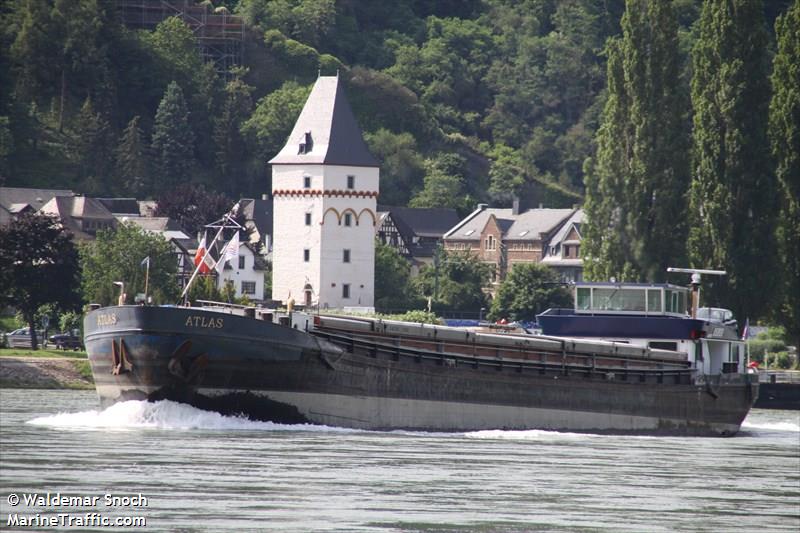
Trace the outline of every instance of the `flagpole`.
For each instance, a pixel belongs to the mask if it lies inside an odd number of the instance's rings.
[[[187,294],[189,289],[204,263],[204,257],[196,266],[196,267],[186,286],[182,292],[180,299],[183,300]],[[217,241],[225,228],[225,222],[222,223],[216,235],[209,246],[208,244],[207,250],[210,250]],[[223,220],[225,221],[229,221],[233,212],[237,211],[239,207],[238,201],[229,212],[224,215]]]
[[[144,292],[145,298],[145,303],[146,305],[148,300],[147,298],[148,292],[149,278],[150,256],[148,256],[147,259],[146,269],[145,286]]]

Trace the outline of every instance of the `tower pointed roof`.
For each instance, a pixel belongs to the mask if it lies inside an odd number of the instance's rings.
[[[321,77],[317,80],[284,147],[269,163],[273,165],[280,164],[327,164],[331,165],[376,167],[380,165],[377,159],[369,152],[350,105],[345,95],[343,85],[338,76]]]

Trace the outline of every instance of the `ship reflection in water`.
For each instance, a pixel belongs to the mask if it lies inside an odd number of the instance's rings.
[[[619,436],[552,432],[490,430],[460,433],[376,432],[308,425],[283,425],[224,416],[174,402],[121,402],[101,411],[94,392],[0,390],[1,506],[3,520],[12,512],[56,512],[51,509],[10,508],[7,494],[50,490],[78,496],[108,493],[144,494],[149,506],[136,512],[147,517],[147,530],[158,531],[530,531],[619,530],[642,531],[797,531],[800,527],[800,416],[796,411],[752,410],[735,438]]]

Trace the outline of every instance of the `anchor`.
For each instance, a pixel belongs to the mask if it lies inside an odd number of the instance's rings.
[[[112,339],[112,360],[113,364],[112,369],[112,375],[119,375],[133,370],[133,365],[128,358],[128,351],[124,339],[120,339],[118,349],[116,340]]]

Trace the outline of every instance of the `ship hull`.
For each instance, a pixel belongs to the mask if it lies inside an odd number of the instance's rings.
[[[747,375],[721,376],[699,384],[681,374],[658,377],[657,373],[632,375],[571,372],[567,367],[556,369],[526,365],[513,360],[443,356],[433,353],[386,351],[383,344],[355,344],[253,319],[195,309],[143,307],[115,307],[92,312],[86,317],[86,344],[101,404],[105,405],[130,399],[169,399],[228,414],[243,414],[252,418],[283,423],[312,423],[364,429],[400,429],[434,431],[465,431],[487,429],[542,429],[589,432],[694,435],[731,435],[737,432],[757,394],[757,383],[751,383]]]

